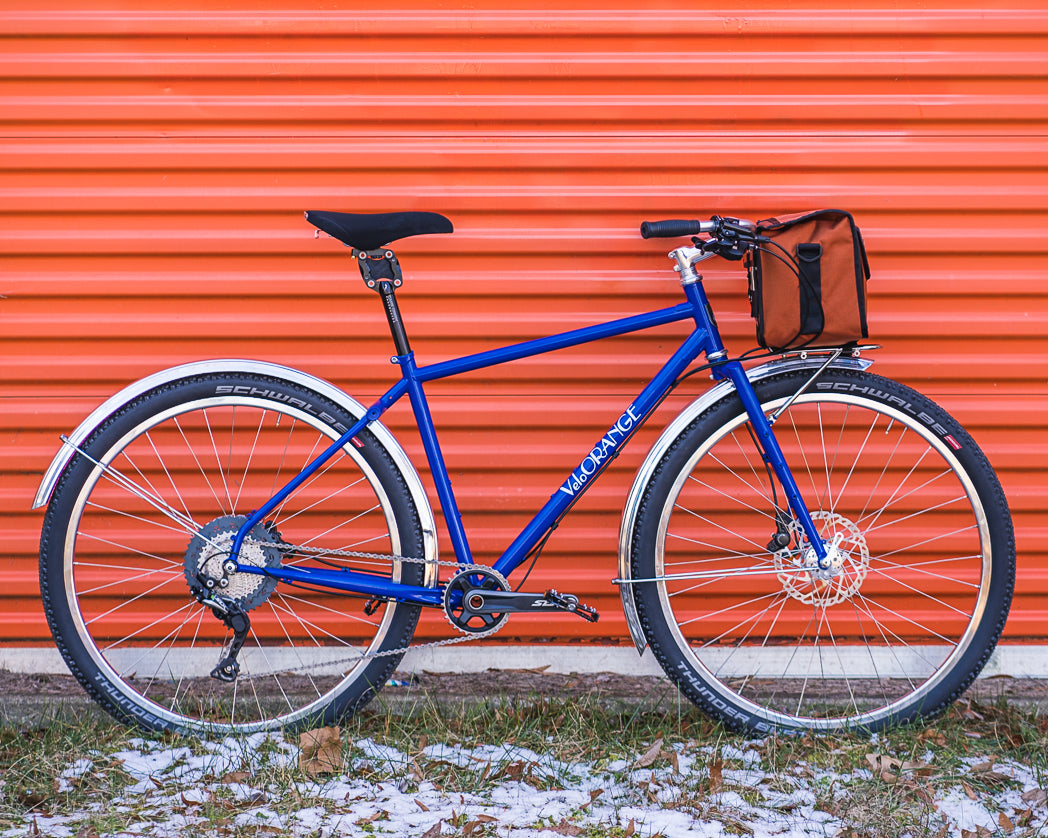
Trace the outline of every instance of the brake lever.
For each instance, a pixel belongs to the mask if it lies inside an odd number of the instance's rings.
[[[720,239],[702,240],[695,237],[693,241],[703,252],[713,254],[731,261],[737,261],[742,259],[750,249],[751,245],[738,239],[734,239],[727,241]]]

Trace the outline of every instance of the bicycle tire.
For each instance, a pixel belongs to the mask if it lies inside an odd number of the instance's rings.
[[[941,408],[906,386],[862,371],[829,370],[780,415],[773,429],[823,539],[837,542],[833,568],[819,571],[796,522],[777,521],[775,507],[785,508],[781,487],[774,493],[737,393],[722,397],[673,440],[644,488],[631,543],[631,572],[633,581],[637,610],[646,639],[665,672],[697,707],[733,728],[757,731],[880,729],[938,715],[970,685],[992,653],[1006,620],[1016,576],[1014,536],[1006,497],[987,459],[968,434]],[[766,416],[787,404],[810,377],[810,370],[773,375],[754,384]],[[791,541],[785,549],[773,550],[772,538],[782,528]]]
[[[289,585],[264,575],[234,572],[221,594],[237,602],[248,615],[251,629],[238,660],[242,672],[231,684],[209,677],[230,642],[232,631],[190,592],[195,569],[220,576],[221,554],[244,519],[341,435],[356,419],[329,399],[296,383],[256,374],[230,372],[190,376],[158,387],[137,397],[103,421],[68,464],[50,500],[41,534],[40,577],[44,608],[53,637],[72,673],[103,708],[120,720],[150,730],[219,734],[331,724],[364,706],[384,684],[412,638],[419,607],[377,600],[346,598],[328,590]],[[413,585],[423,585],[425,565],[378,558],[347,558],[338,551],[423,557],[423,537],[418,512],[395,461],[370,432],[364,430],[253,530],[239,560],[255,564],[346,564]]]

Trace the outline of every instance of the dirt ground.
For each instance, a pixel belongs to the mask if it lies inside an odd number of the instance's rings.
[[[573,700],[637,706],[669,708],[683,700],[673,685],[664,678],[649,676],[629,676],[611,673],[589,674],[562,674],[531,670],[490,670],[485,672],[462,674],[426,673],[398,676],[382,690],[381,700],[387,707],[408,706],[430,702],[443,705],[484,700],[524,700],[538,696],[555,697],[565,701]],[[30,721],[55,712],[79,713],[96,707],[71,675],[23,674],[0,671],[0,718],[12,721]],[[1048,712],[1048,680],[992,677],[978,680],[962,700],[991,703],[1001,698],[1039,712]]]

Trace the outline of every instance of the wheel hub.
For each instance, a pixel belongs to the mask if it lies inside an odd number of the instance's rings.
[[[206,592],[234,602],[244,611],[254,609],[266,601],[277,586],[277,580],[270,576],[237,571],[230,559],[231,547],[237,532],[247,519],[245,515],[229,515],[216,518],[204,525],[190,541],[184,556],[184,572],[192,590],[203,586]],[[272,524],[260,522],[250,530],[242,545],[238,559],[239,565],[274,568],[279,567],[282,559],[281,537]]]
[[[788,595],[802,602],[827,607],[850,599],[861,587],[869,570],[869,551],[864,537],[855,523],[837,513],[818,511],[811,515],[826,546],[826,557],[821,564],[816,552],[807,540],[798,521],[790,522],[791,543],[801,545],[799,549],[784,549],[773,554],[779,581]]]

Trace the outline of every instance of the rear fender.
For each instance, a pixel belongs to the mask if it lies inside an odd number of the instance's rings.
[[[157,387],[185,378],[202,374],[249,373],[277,378],[312,390],[330,399],[358,419],[367,412],[363,405],[330,383],[292,368],[260,361],[225,359],[190,363],[160,371],[133,383],[101,404],[69,435],[68,440],[56,454],[44,476],[34,499],[33,508],[40,508],[48,503],[58,481],[74,455],[76,447],[80,445],[111,415],[139,396]],[[380,422],[373,422],[367,427],[389,454],[403,475],[419,514],[424,540],[424,557],[427,561],[426,586],[435,586],[438,572],[437,561],[438,554],[435,519],[421,479],[402,448],[388,429]]]

